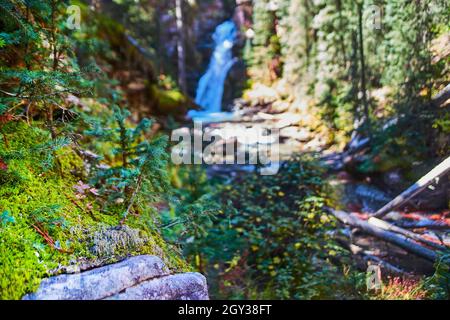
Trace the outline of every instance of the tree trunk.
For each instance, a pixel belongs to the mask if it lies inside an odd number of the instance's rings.
[[[365,62],[364,45],[363,24],[362,20],[363,20],[363,7],[362,3],[358,3],[358,11],[359,21],[358,25],[359,33],[359,50],[360,54],[361,76],[361,82],[362,100],[364,109],[365,119],[365,125],[368,136],[372,141],[372,133],[370,115],[367,95],[366,80],[366,71]]]
[[[178,82],[181,89],[184,94],[187,94],[186,70],[185,57],[185,32],[184,28],[183,5],[183,0],[176,0],[176,16],[178,36],[177,44],[178,62]]]
[[[388,213],[398,208],[429,186],[438,178],[444,175],[450,171],[450,157],[446,159],[419,180],[398,196],[376,212],[373,216],[379,218],[383,217]]]
[[[347,68],[347,60],[345,43],[343,34],[344,32],[344,28],[342,12],[342,5],[341,0],[336,0],[336,10],[338,11],[339,27],[340,29],[338,33],[339,35],[339,39],[341,52],[343,60],[343,64],[344,68]]]

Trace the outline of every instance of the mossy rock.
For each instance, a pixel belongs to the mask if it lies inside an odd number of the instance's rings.
[[[200,109],[192,102],[190,98],[186,96],[178,90],[163,90],[159,88],[155,85],[150,85],[150,96],[154,99],[155,103],[155,108],[158,113],[162,115],[170,115],[178,117],[184,117],[190,109]]]
[[[0,196],[0,299],[20,299],[24,294],[32,292],[38,287],[40,280],[46,277],[55,269],[87,261],[112,263],[129,256],[145,254],[157,255],[174,271],[189,271],[187,264],[176,250],[165,242],[157,230],[149,222],[152,218],[148,215],[129,217],[125,225],[120,227],[121,215],[103,212],[95,206],[95,199],[91,196],[84,199],[78,199],[74,187],[80,179],[80,173],[83,169],[83,162],[70,145],[59,149],[56,154],[53,168],[46,170],[39,166],[39,155],[29,151],[37,144],[50,140],[50,133],[35,126],[31,127],[21,121],[9,123],[2,128],[9,142],[9,149],[0,141],[0,155],[16,152],[21,156],[7,161],[7,170],[1,169]],[[105,230],[119,230],[118,232],[105,233]],[[94,250],[95,244],[96,239],[98,250]],[[43,230],[49,237],[42,235]],[[93,204],[93,209],[87,209]]]

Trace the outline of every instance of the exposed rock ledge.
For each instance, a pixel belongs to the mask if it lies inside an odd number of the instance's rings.
[[[171,275],[167,267],[159,257],[145,255],[130,258],[118,263],[102,267],[77,274],[61,275],[44,279],[36,292],[25,296],[23,300],[99,300],[103,299],[126,300],[205,300],[209,299],[206,280],[204,276],[198,273],[187,273]]]

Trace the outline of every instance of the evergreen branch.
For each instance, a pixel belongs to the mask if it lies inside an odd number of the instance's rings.
[[[131,209],[135,202],[136,197],[140,190],[142,183],[143,179],[143,175],[142,172],[139,176],[136,187],[132,195],[128,206],[124,214],[124,216],[122,220],[121,219],[121,224],[124,224],[129,213]]]
[[[0,89],[0,92],[7,95],[11,97],[23,99],[35,99],[57,96],[65,93],[78,94],[84,93],[82,92],[69,89],[57,91],[45,94],[37,95],[20,95],[20,93],[14,94]],[[88,91],[83,91],[86,92]]]

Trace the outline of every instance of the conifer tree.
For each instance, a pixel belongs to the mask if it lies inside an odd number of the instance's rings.
[[[276,31],[276,12],[277,8],[273,6],[273,1],[267,0],[255,0],[253,6],[254,36],[252,44],[253,44],[252,64],[251,68],[254,78],[263,81],[270,79],[270,69],[275,57],[279,54],[279,40]]]
[[[112,208],[119,211],[124,220],[130,212],[137,214],[148,209],[148,203],[161,201],[161,195],[168,191],[169,187],[167,172],[168,155],[166,151],[167,139],[166,135],[154,138],[147,136],[153,122],[148,119],[144,119],[135,126],[129,122],[130,112],[126,109],[121,109],[116,103],[112,107],[113,120],[101,119],[94,117],[87,117],[86,120],[91,127],[83,133],[94,138],[95,143],[103,142],[111,144],[110,161],[104,163],[105,156],[92,158],[92,170],[90,174],[90,181],[91,185],[98,187],[99,193],[107,200],[103,205],[105,209]]]
[[[57,134],[54,113],[64,104],[64,100],[69,93],[78,94],[82,89],[83,80],[78,67],[71,58],[73,54],[70,49],[72,40],[64,33],[68,31],[63,14],[67,7],[69,1],[41,0],[14,1],[2,0],[0,4],[0,10],[2,30],[0,34],[2,54],[0,60],[0,66],[2,70],[0,74],[0,113],[26,118],[29,122],[34,115],[38,115],[45,120],[52,137],[56,138]]]

